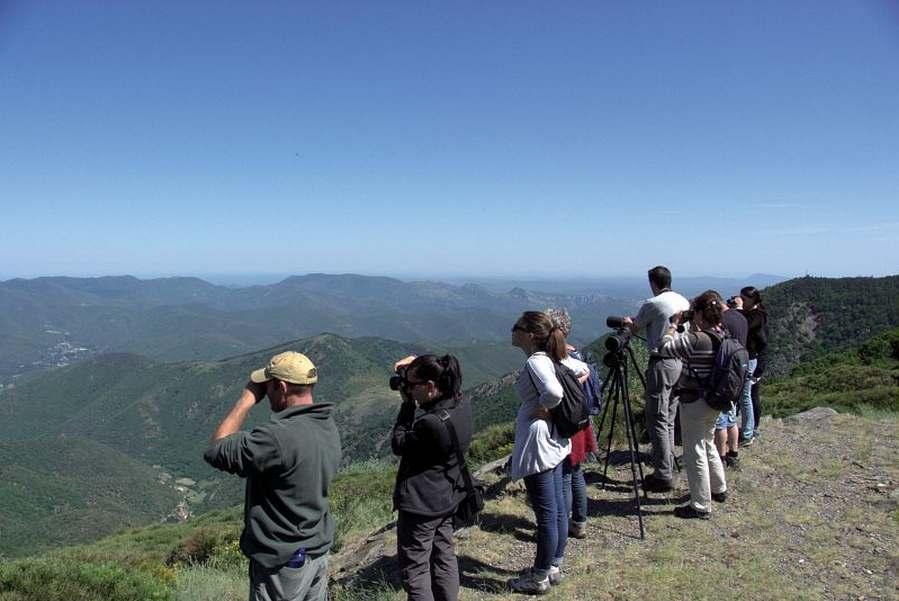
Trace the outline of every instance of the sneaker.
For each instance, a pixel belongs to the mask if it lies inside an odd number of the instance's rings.
[[[688,505],[676,507],[673,512],[676,517],[684,519],[699,519],[706,520],[710,519],[710,512],[696,510],[692,505],[688,504]]]
[[[548,592],[551,586],[549,576],[545,575],[541,578],[533,568],[528,568],[520,573],[518,577],[510,580],[508,584],[513,591],[528,594],[542,595]]]
[[[551,566],[548,573],[549,584],[553,585],[557,585],[561,583],[563,575],[560,566],[552,565]]]
[[[739,442],[740,447],[744,447],[751,446],[754,442],[755,437],[753,436],[752,438],[744,439]]]
[[[738,469],[740,468],[740,460],[738,456],[726,455],[723,459],[723,463],[727,468]]]
[[[711,497],[715,502],[722,503],[726,502],[728,495],[728,491],[724,491],[719,493],[711,493]]]
[[[651,474],[644,478],[642,489],[645,491],[650,492],[671,492],[674,488],[674,483],[670,480],[666,480],[655,477],[655,474]]]
[[[582,539],[586,539],[586,522],[577,522],[573,520],[569,520],[568,535],[571,538]]]

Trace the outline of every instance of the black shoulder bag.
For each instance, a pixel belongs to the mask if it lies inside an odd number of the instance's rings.
[[[457,458],[466,489],[466,497],[459,503],[453,516],[453,522],[454,530],[475,525],[478,521],[478,515],[484,507],[484,500],[485,486],[479,482],[475,482],[470,473],[461,450],[455,428],[451,421],[449,412],[444,410],[440,418],[449,433]]]

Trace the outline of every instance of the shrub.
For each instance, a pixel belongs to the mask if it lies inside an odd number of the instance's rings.
[[[25,560],[0,566],[0,592],[5,598],[27,601],[166,601],[171,599],[171,589],[164,583],[144,571],[129,569],[110,563],[71,563],[46,558],[31,560]]]

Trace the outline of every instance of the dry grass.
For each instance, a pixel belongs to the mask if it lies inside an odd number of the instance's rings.
[[[843,415],[818,421],[767,422],[760,442],[742,452],[743,469],[727,472],[731,496],[724,505],[716,505],[712,521],[680,520],[670,515],[675,503],[687,499],[683,487],[670,497],[652,495],[644,510],[647,539],[641,540],[631,502],[629,465],[617,466],[610,473],[612,486],[602,491],[598,482],[602,466],[592,465],[587,473],[591,515],[587,540],[569,540],[564,582],[549,593],[548,599],[567,599],[663,601],[714,599],[895,599],[899,536],[896,514],[899,503],[899,421],[895,415],[874,420]],[[507,590],[505,581],[533,560],[533,515],[519,487],[510,486],[487,504],[482,528],[466,531],[456,544],[463,575],[460,599],[521,599]],[[353,550],[355,558],[368,557],[360,563],[337,557],[348,568],[333,591],[342,599],[366,599],[366,582],[374,583],[369,591],[378,599],[404,599],[396,578],[395,539],[390,531]]]

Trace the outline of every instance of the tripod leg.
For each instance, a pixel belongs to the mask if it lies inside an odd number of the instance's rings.
[[[628,392],[623,397],[625,405],[625,412],[628,416],[629,440],[633,442],[633,450],[635,458],[636,466],[642,488],[645,478],[639,449],[639,445],[635,427],[633,420],[633,414]],[[643,489],[644,498],[648,499],[648,492]]]
[[[612,382],[614,395],[612,406],[612,412],[610,422],[610,429],[608,439],[607,450],[603,475],[603,481],[602,488],[605,489],[607,478],[607,472],[609,463],[614,431],[621,385],[621,373],[616,371]]]
[[[599,427],[595,432],[598,437],[601,436],[603,427],[606,419],[616,386],[615,385],[616,380],[613,373],[609,373],[608,391],[606,394],[606,400],[604,404],[599,424]]]
[[[632,417],[630,407],[628,391],[625,389],[623,396],[623,405],[624,413],[628,426],[626,427],[630,457],[630,465],[632,473],[634,498],[637,511],[641,539],[645,539],[645,532],[639,490],[637,475],[638,459],[638,450],[637,441],[634,435]],[[642,467],[640,470],[640,485],[642,485]],[[645,489],[643,494],[646,495]]]

